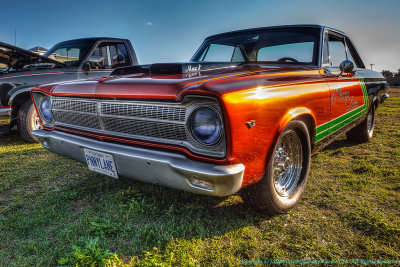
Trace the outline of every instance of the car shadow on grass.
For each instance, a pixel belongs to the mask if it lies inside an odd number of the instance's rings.
[[[18,131],[15,128],[8,133],[1,133],[0,136],[0,146],[16,145],[23,144],[29,144],[28,142],[21,138]]]
[[[360,144],[360,143],[352,141],[350,141],[345,138],[341,139],[339,139],[334,141],[322,149],[321,151],[329,151],[338,149],[343,148],[347,148],[356,146]]]

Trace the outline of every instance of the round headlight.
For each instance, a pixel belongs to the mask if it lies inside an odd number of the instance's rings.
[[[192,115],[191,120],[191,130],[193,135],[198,142],[208,145],[211,145],[219,141],[222,131],[222,123],[221,119],[219,115],[216,111],[212,109],[207,107],[197,109]]]
[[[41,112],[45,120],[50,121],[51,121],[52,117],[51,110],[51,106],[50,99],[46,98],[41,103]]]

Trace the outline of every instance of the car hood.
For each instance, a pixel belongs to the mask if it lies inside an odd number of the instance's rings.
[[[29,71],[38,69],[42,69],[58,67],[65,67],[66,65],[58,61],[50,59],[27,50],[6,43],[0,42],[0,73],[6,73],[8,68],[12,68],[14,72],[15,71]]]
[[[188,63],[174,63],[158,64],[135,66],[117,70],[109,77],[98,80],[90,80],[43,86],[41,90],[49,92],[53,95],[64,96],[96,97],[117,98],[125,98],[170,99],[179,100],[183,95],[189,91],[204,92],[215,94],[223,94],[232,91],[246,89],[255,87],[281,83],[292,83],[320,77],[322,69],[315,67],[299,66],[287,65],[283,66],[255,64],[231,63],[198,63],[190,62]]]

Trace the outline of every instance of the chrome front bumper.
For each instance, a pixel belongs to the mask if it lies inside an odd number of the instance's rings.
[[[0,134],[3,133],[8,133],[9,131],[10,124],[11,118],[11,108],[3,108],[1,109],[0,110]]]
[[[58,131],[35,130],[33,133],[38,139],[44,148],[50,151],[73,159],[86,164],[86,160],[84,154],[84,148],[95,150],[106,153],[112,154],[118,174],[122,176],[142,181],[201,194],[217,196],[226,196],[235,193],[241,188],[245,166],[243,164],[225,165],[218,165],[192,160],[180,154],[136,147],[99,141]],[[212,185],[212,187],[207,187],[192,183],[193,179],[203,181],[208,185]]]

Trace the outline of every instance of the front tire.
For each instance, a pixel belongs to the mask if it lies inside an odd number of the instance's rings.
[[[31,143],[37,143],[38,141],[37,139],[32,133],[33,130],[41,129],[41,126],[39,118],[35,108],[31,99],[30,99],[23,103],[18,112],[17,124],[20,135],[22,138]]]
[[[306,124],[301,121],[295,120],[289,122],[281,134],[275,147],[266,171],[262,179],[257,183],[244,188],[241,195],[245,203],[249,204],[253,209],[261,213],[272,216],[284,213],[295,207],[300,200],[307,182],[311,157],[311,146],[309,133]]]
[[[351,141],[363,143],[367,142],[371,140],[373,136],[375,123],[375,107],[374,102],[371,106],[371,107],[365,120],[347,132],[346,135],[347,139]]]

